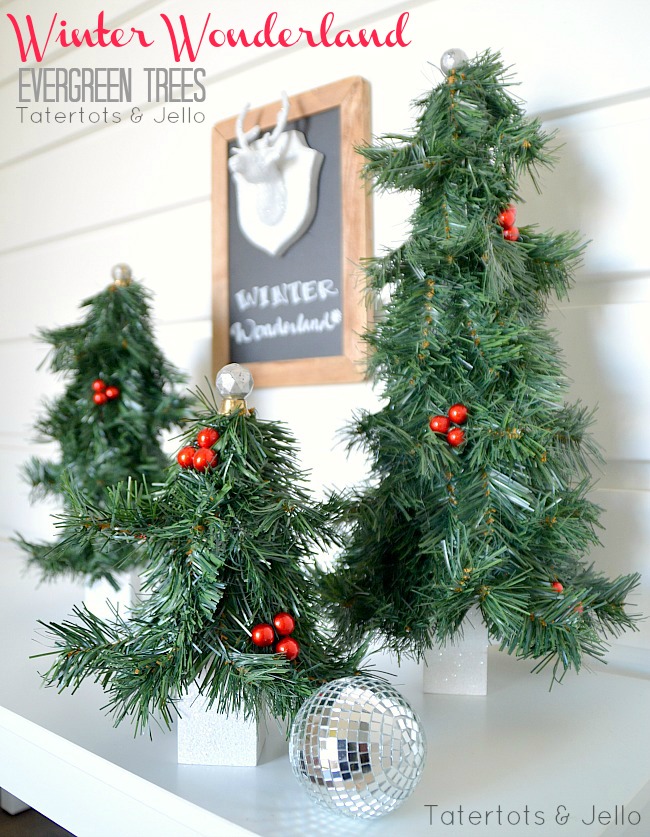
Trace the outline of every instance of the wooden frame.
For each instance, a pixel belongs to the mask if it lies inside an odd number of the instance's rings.
[[[340,271],[343,318],[343,353],[337,356],[245,363],[254,376],[256,387],[314,384],[361,381],[366,376],[363,361],[365,353],[360,338],[368,323],[368,312],[360,267],[361,261],[372,255],[371,210],[371,193],[361,180],[362,159],[354,147],[370,140],[370,92],[368,82],[359,77],[351,77],[290,98],[290,121],[339,107],[340,118],[342,261]],[[214,125],[212,145],[213,183],[212,212],[213,266],[213,366],[214,372],[230,361],[229,268],[229,178],[228,165],[229,143],[236,138],[236,116]],[[249,113],[246,126],[258,124],[262,130],[268,130],[275,125],[281,104],[278,100]]]

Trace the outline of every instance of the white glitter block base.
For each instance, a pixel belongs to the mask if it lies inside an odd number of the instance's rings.
[[[11,794],[4,789],[0,789],[0,808],[12,816],[23,812],[24,811],[29,810],[29,806],[16,797]],[[8,830],[12,830],[10,826]]]
[[[226,766],[257,766],[266,739],[267,727],[265,719],[257,722],[243,719],[237,714],[226,715],[213,708],[207,708],[205,699],[199,695],[198,687],[193,685],[186,696],[177,704],[181,717],[177,722],[178,732],[178,763],[183,764]]]
[[[475,606],[467,613],[462,628],[462,637],[442,648],[435,648],[425,654],[423,672],[423,689],[425,693],[476,695],[487,695],[487,662],[488,634],[479,608]]]

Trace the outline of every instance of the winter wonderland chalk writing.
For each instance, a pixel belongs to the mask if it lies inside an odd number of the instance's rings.
[[[258,308],[262,310],[269,307],[273,309],[282,306],[295,307],[340,296],[340,291],[331,279],[318,280],[297,281],[270,286],[253,286],[250,290],[241,289],[234,294],[235,303],[240,312]],[[342,313],[339,307],[326,311],[321,315],[311,317],[302,312],[290,320],[284,319],[282,315],[278,315],[270,322],[259,324],[251,316],[231,324],[231,337],[237,345],[282,337],[333,331],[342,325]]]

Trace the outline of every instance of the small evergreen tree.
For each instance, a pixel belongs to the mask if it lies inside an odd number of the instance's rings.
[[[365,171],[377,190],[415,190],[419,196],[407,242],[367,266],[369,285],[376,293],[388,287],[393,293],[382,318],[364,337],[370,349],[370,371],[375,382],[382,385],[386,403],[377,413],[363,413],[349,430],[350,446],[360,446],[370,456],[372,479],[350,497],[346,518],[350,539],[333,573],[323,575],[324,592],[341,633],[355,641],[377,630],[393,650],[419,656],[425,649],[454,637],[471,605],[478,604],[491,636],[509,653],[538,660],[537,669],[552,662],[554,678],[571,667],[579,668],[584,656],[602,657],[606,638],[634,626],[624,604],[639,578],[635,574],[610,580],[590,567],[585,555],[597,542],[598,508],[589,498],[591,465],[599,453],[587,430],[592,414],[581,405],[564,403],[567,385],[560,351],[544,320],[549,293],[565,296],[582,250],[575,236],[515,227],[518,178],[523,171],[536,180],[536,168],[552,163],[549,139],[536,120],[528,120],[508,89],[511,84],[498,55],[487,53],[465,63],[451,50],[449,73],[431,93],[417,102],[420,112],[413,135],[390,135],[360,150],[366,160]]]
[[[55,661],[45,676],[47,684],[74,689],[87,677],[100,681],[110,697],[109,704],[117,723],[130,715],[138,731],[146,728],[153,716],[170,725],[177,701],[195,680],[208,701],[220,710],[258,717],[265,710],[278,717],[290,717],[319,683],[356,672],[361,653],[344,654],[337,639],[319,627],[320,609],[309,576],[309,562],[317,548],[331,544],[336,532],[332,507],[311,501],[295,458],[295,441],[280,424],[262,421],[246,409],[244,398],[251,387],[248,371],[232,363],[219,374],[224,387],[232,386],[221,409],[202,394],[204,410],[196,415],[163,487],[156,491],[133,483],[110,490],[107,504],[97,507],[76,494],[73,510],[62,521],[68,540],[81,549],[102,539],[136,548],[146,557],[141,600],[124,618],[116,612],[113,619],[102,620],[82,606],[75,609],[75,619],[46,626],[55,646]]]
[[[58,443],[61,456],[56,460],[31,459],[23,470],[35,496],[53,496],[65,500],[68,484],[96,504],[102,505],[106,487],[131,477],[136,480],[161,481],[167,461],[161,446],[160,433],[179,424],[190,402],[174,390],[185,379],[164,357],[154,339],[150,315],[150,293],[140,284],[131,279],[130,269],[124,264],[113,269],[114,280],[105,290],[81,303],[87,315],[76,324],[39,332],[40,339],[51,347],[46,359],[52,372],[62,374],[67,380],[67,386],[61,395],[48,402],[35,427],[38,440]],[[96,549],[89,543],[75,544],[69,539],[62,545],[18,539],[31,564],[38,568],[46,580],[61,575],[84,577],[91,581],[106,577],[115,587],[114,571],[134,566],[139,560],[137,552],[125,553],[118,544]]]

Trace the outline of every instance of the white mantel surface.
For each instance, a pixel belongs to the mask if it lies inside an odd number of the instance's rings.
[[[0,785],[80,837],[171,837],[257,834],[266,837],[369,835],[373,837],[432,835],[499,837],[533,834],[569,837],[644,837],[650,830],[650,651],[619,646],[606,666],[571,677],[548,692],[548,675],[529,675],[530,665],[490,649],[487,697],[421,694],[415,667],[407,666],[395,680],[423,718],[429,744],[425,775],[413,796],[395,813],[378,821],[356,821],[322,811],[308,800],[294,780],[281,740],[272,734],[257,768],[202,767],[176,764],[176,733],[154,729],[153,736],[134,737],[129,725],[116,728],[100,709],[106,699],[100,688],[88,682],[74,695],[43,688],[38,673],[45,661],[27,658],[41,649],[33,620],[34,603],[26,600],[28,593],[41,600],[45,619],[54,594],[43,586],[34,592],[27,579],[14,578],[0,610],[3,663],[0,676]],[[580,822],[591,818],[593,806],[612,814],[639,810],[642,820],[640,826]],[[5,580],[17,566],[14,548],[0,549]],[[467,823],[470,811],[493,811],[488,825]],[[564,806],[572,817],[565,826],[554,823],[558,806]],[[440,811],[456,810],[455,825],[440,823]],[[513,828],[505,819],[509,812],[519,812],[523,822]],[[546,820],[543,826],[533,825],[538,810]],[[458,806],[463,806],[463,826],[458,824]],[[502,824],[496,823],[498,805],[502,810]],[[526,805],[531,825],[523,826]]]

